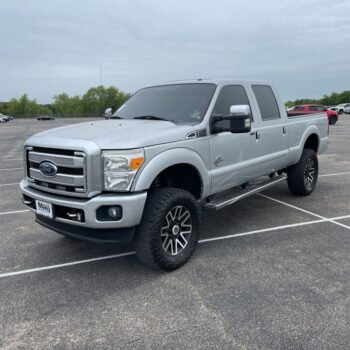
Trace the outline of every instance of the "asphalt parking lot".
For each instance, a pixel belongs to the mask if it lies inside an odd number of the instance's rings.
[[[330,131],[330,144],[326,153],[320,157],[320,176],[317,188],[311,196],[302,198],[290,195],[285,182],[218,212],[207,211],[202,227],[201,243],[193,257],[183,268],[171,273],[153,271],[141,265],[133,254],[131,245],[95,244],[68,240],[36,224],[33,215],[22,205],[18,182],[23,177],[22,148],[24,140],[38,131],[78,120],[35,121],[17,120],[0,126],[0,349],[349,349],[350,339],[350,116],[344,115]]]

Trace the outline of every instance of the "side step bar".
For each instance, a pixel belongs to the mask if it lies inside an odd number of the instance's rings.
[[[238,201],[248,197],[254,194],[264,190],[288,178],[284,175],[280,175],[266,181],[261,182],[248,185],[247,187],[243,189],[239,187],[236,187],[231,190],[227,191],[223,194],[216,195],[212,197],[208,202],[204,204],[204,207],[218,210],[237,202]]]

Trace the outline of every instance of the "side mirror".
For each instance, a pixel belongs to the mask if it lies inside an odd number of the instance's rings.
[[[211,133],[215,134],[223,132],[240,133],[246,133],[251,131],[251,124],[250,107],[247,105],[235,105],[230,107],[230,115],[224,116],[213,116],[211,120]]]
[[[112,108],[107,108],[104,113],[104,118],[107,119],[111,119],[112,115]]]
[[[230,114],[234,116],[250,116],[251,112],[250,110],[250,106],[248,105],[232,105],[230,108]]]

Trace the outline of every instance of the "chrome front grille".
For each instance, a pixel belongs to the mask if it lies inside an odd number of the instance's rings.
[[[86,165],[86,156],[84,152],[71,150],[56,149],[37,147],[28,147],[26,150],[27,172],[27,177],[32,186],[41,190],[56,193],[70,195],[78,195],[79,193],[82,195],[87,192]],[[57,168],[57,173],[53,176],[48,176],[42,173],[39,167],[41,163],[47,161],[53,163]]]

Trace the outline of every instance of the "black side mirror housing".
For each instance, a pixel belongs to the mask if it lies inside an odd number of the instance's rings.
[[[230,115],[214,116],[211,119],[211,133],[215,134],[223,132],[240,133],[246,133],[251,131],[251,113],[249,105],[232,105],[230,108]],[[223,123],[222,122],[223,126],[217,125],[223,121],[228,121],[228,123]]]

